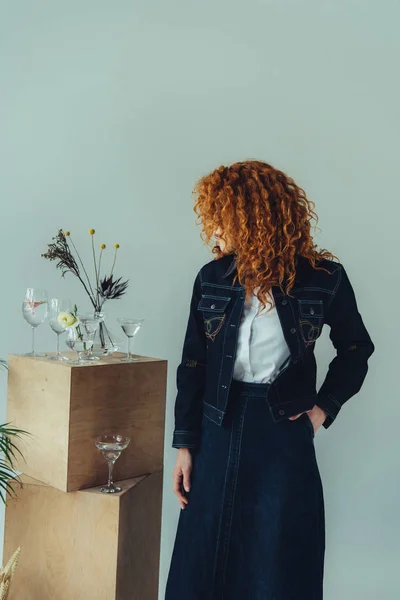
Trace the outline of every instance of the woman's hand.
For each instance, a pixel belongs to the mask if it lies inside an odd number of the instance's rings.
[[[173,490],[177,497],[183,510],[188,503],[188,499],[184,494],[182,490],[182,486],[187,493],[190,489],[190,476],[192,468],[192,454],[188,448],[179,448],[173,472]]]
[[[319,428],[323,423],[327,417],[327,413],[323,409],[316,404],[312,409],[308,411],[303,411],[308,413],[310,419],[314,429],[314,435]],[[304,413],[300,413],[289,418],[290,420],[294,420],[300,417]]]

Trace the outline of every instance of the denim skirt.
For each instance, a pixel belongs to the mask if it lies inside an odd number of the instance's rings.
[[[188,503],[180,513],[167,581],[165,600],[322,600],[325,541],[325,523],[323,489],[315,453],[313,426],[306,412],[293,421],[286,419],[274,423],[267,404],[269,383],[251,383],[232,380],[227,409],[222,425],[217,425],[203,414],[201,444],[193,455],[190,492],[186,492]]]

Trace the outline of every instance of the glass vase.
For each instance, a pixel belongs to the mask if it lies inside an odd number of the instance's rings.
[[[95,316],[100,316],[101,318],[99,325],[95,334],[92,350],[92,354],[97,357],[106,356],[118,351],[121,346],[121,339],[111,331],[106,322],[106,316],[104,313],[94,312]]]

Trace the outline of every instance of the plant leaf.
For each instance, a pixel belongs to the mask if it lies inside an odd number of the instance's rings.
[[[121,281],[122,278],[114,279],[114,275],[106,276],[99,282],[98,292],[99,296],[105,300],[112,299],[117,299],[124,295],[128,286],[129,280]]]

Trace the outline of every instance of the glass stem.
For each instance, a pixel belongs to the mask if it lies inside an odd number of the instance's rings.
[[[128,360],[131,359],[131,337],[128,337],[128,354],[127,356]]]
[[[34,356],[35,352],[35,327],[32,326],[32,353]]]
[[[58,357],[60,355],[59,342],[60,334],[57,333],[57,353]]]
[[[113,469],[114,463],[113,461],[109,461],[108,465],[109,469],[108,483],[108,487],[111,488],[115,487],[114,486],[113,479]]]

